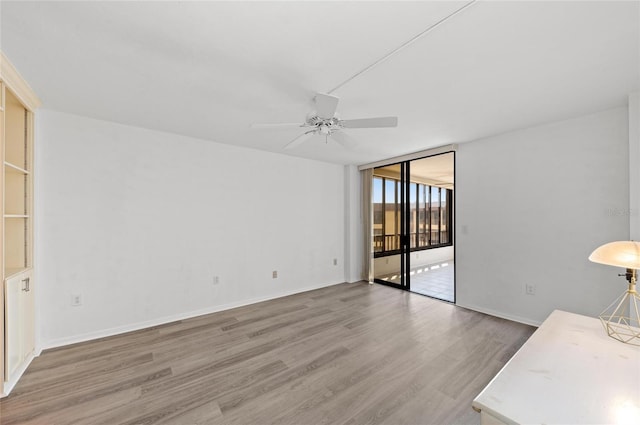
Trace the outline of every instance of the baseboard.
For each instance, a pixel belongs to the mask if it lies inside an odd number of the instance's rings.
[[[7,397],[9,395],[30,364],[36,356],[34,352],[28,356],[27,361],[24,361],[20,368],[15,374],[13,378],[9,381],[5,381],[3,387],[4,393],[0,394],[0,398]]]
[[[482,313],[496,317],[520,323],[536,327],[540,326],[542,322],[533,320],[526,318],[512,315],[490,309],[485,308],[472,305],[468,305],[460,303],[456,303],[456,306],[464,308]]]
[[[344,283],[354,283],[363,282],[367,282],[367,280],[360,277],[356,278],[353,278],[349,280],[346,282]]]
[[[151,320],[136,323],[68,337],[43,342],[39,351],[79,343],[112,336],[160,325],[204,315],[271,300],[301,293],[309,291],[341,284],[346,282],[336,282],[338,283],[323,284],[280,293],[268,296],[255,298],[221,305],[213,306],[189,312],[180,313]]]

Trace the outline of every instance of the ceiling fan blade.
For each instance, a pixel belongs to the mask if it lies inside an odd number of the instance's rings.
[[[256,129],[280,128],[286,128],[303,127],[304,125],[305,124],[295,123],[254,123],[250,125],[250,127]]]
[[[290,149],[300,145],[301,144],[305,141],[312,137],[315,131],[316,130],[312,130],[301,134],[296,137],[289,142],[288,144],[283,147],[283,149]]]
[[[347,134],[341,131],[333,131],[330,136],[332,138],[340,145],[347,149],[352,149],[357,146],[357,142]]]
[[[317,115],[321,118],[330,119],[334,117],[337,107],[339,99],[338,97],[333,96],[325,94],[317,93],[315,97],[316,109]]]
[[[341,120],[340,122],[344,128],[369,128],[392,127],[397,127],[398,121],[398,117],[377,117],[375,118],[354,119],[348,120]]]

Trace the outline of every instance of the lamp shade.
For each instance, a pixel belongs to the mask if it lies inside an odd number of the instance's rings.
[[[603,245],[594,250],[589,257],[590,261],[598,263],[630,269],[640,269],[640,242],[632,241],[615,241]]]

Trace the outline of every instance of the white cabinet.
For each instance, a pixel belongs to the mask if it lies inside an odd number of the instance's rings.
[[[33,321],[34,313],[34,297],[32,275],[31,270],[13,276],[5,281],[5,339],[6,345],[5,368],[6,374],[5,379],[9,381],[13,380],[18,372],[24,369],[25,363],[30,360],[34,352],[35,342],[35,330]]]
[[[0,280],[3,286],[0,291],[0,329],[4,329],[4,333],[0,332],[0,396],[8,395],[33,357],[34,351],[35,319],[33,269],[33,145],[34,111],[41,104],[28,85],[20,76],[6,56],[0,52],[0,166],[2,170],[0,177],[2,219],[0,223]]]

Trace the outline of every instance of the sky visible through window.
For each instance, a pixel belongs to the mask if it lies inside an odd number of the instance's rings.
[[[373,203],[383,203],[383,198],[382,179],[378,177],[374,177],[373,186]],[[440,199],[437,192],[435,190],[431,195],[431,202],[437,203]],[[415,202],[415,189],[412,188],[411,193],[411,202]],[[442,202],[445,204],[446,200],[443,196]]]

